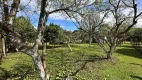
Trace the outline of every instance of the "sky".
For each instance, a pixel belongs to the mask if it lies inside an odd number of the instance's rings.
[[[66,20],[59,20],[58,18],[58,20],[50,18],[49,19],[47,23],[48,24],[53,23],[59,25],[64,29],[71,31],[76,30],[77,29],[75,25],[72,21]]]
[[[48,24],[53,23],[59,25],[64,29],[71,31],[73,31],[77,29],[77,28],[72,21],[72,19],[71,21],[68,17],[67,19],[67,15],[63,13],[64,14],[54,13],[56,14],[51,14],[48,19],[47,24],[50,25]],[[37,14],[29,14],[28,16],[31,16],[31,21],[35,28],[36,26],[37,28],[38,22],[39,15]],[[36,10],[37,9],[33,6],[36,6],[35,0],[31,0],[31,2],[29,3],[29,7],[30,6],[34,9]],[[137,0],[138,6],[140,8],[142,8],[142,0]],[[22,16],[23,15],[27,16],[28,15],[24,13],[27,13],[25,12],[20,12],[16,15],[18,16]],[[138,24],[138,26],[142,25],[142,19],[139,19],[138,22],[137,26]],[[23,5],[24,5],[28,4],[28,2],[27,2],[24,0],[22,0],[21,3]]]

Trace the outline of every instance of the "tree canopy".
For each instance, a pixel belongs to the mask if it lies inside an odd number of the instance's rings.
[[[34,27],[31,23],[30,20],[29,20],[22,16],[18,17],[17,17],[13,25],[14,27],[14,31],[18,32],[23,38],[23,41],[26,42],[32,42],[35,38],[36,33],[36,29]]]

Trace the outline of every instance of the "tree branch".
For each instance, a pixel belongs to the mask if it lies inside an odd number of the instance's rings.
[[[37,36],[36,37],[33,47],[34,52],[37,52],[39,44],[41,41],[42,37],[42,33],[45,26],[44,27],[45,21],[45,15],[46,11],[45,10],[47,2],[47,0],[42,0],[41,3],[41,9],[40,16],[38,24]]]

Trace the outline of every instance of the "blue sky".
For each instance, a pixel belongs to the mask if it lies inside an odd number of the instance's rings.
[[[73,22],[68,18],[68,19],[63,18],[59,17],[61,18],[57,18],[53,17],[55,18],[49,17],[47,23],[48,26],[50,23],[53,23],[57,25],[61,25],[59,26],[66,30],[71,31],[73,31],[77,29],[77,28]],[[38,23],[39,15],[32,15],[31,20],[31,24],[32,22],[33,26],[37,27],[38,25]],[[19,12],[18,16],[24,15],[20,13]],[[29,16],[30,16],[30,15],[29,14]],[[53,14],[53,16],[54,16],[54,15]]]
[[[142,0],[137,0],[138,7],[141,7],[142,9]]]
[[[77,29],[73,22],[68,20],[58,20],[50,18],[49,17],[47,24],[53,23],[61,26],[62,28],[67,30],[72,31]]]
[[[54,16],[56,16],[56,14],[52,15],[53,16],[48,18],[47,24],[53,23],[61,26],[63,29],[70,30],[70,31],[73,31],[76,30],[77,28],[71,20],[68,19],[62,18],[64,15],[59,15],[56,18]],[[39,18],[39,15],[32,15],[32,17],[31,17],[31,21],[34,26],[37,27],[38,24],[38,18]],[[137,0],[138,6],[139,8],[142,8],[142,0]],[[24,13],[22,14],[22,13],[18,13],[18,16],[25,15]],[[22,4],[26,4],[25,0],[22,0],[23,1]],[[33,5],[34,4],[34,2],[30,4]],[[142,22],[142,19],[141,22]],[[33,0],[34,1],[34,0]],[[30,16],[30,15],[29,15]],[[54,18],[53,17],[54,17]],[[58,18],[59,17],[59,18]]]

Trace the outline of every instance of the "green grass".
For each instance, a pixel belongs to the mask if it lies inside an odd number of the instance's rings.
[[[131,47],[130,43],[126,43],[122,45],[118,47],[117,47],[116,51],[113,53],[113,57],[112,60],[107,60],[105,59],[106,55],[105,54],[100,47],[96,44],[94,44],[90,47],[88,47],[88,44],[70,44],[73,50],[71,53],[67,45],[57,45],[55,49],[52,45],[48,46],[47,53],[47,70],[51,77],[51,80],[61,80],[61,78],[62,78],[70,74],[71,74],[71,77],[75,80],[141,80],[142,78],[142,54],[141,54],[132,47]],[[29,78],[33,79],[37,78],[37,72],[35,72],[35,69],[33,65],[31,57],[21,53],[18,54],[14,53],[9,53],[7,57],[2,63],[1,61],[0,70],[0,80],[4,78],[6,76],[12,79],[12,78],[16,79],[15,76],[20,76],[22,73],[27,74],[25,80],[29,80]]]

